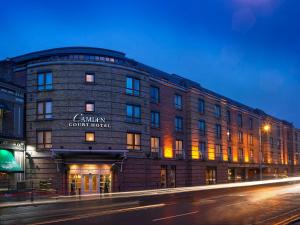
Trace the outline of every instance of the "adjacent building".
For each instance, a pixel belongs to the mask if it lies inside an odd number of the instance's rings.
[[[5,77],[0,76],[0,145],[0,191],[4,191],[17,189],[17,184],[24,180],[25,150],[24,133],[23,129],[24,123],[24,91],[21,87],[17,86],[8,79],[6,79],[1,79]],[[5,73],[7,78],[10,76]]]
[[[54,189],[63,194],[77,194],[188,186],[260,179],[260,175],[266,178],[295,175],[299,173],[299,131],[290,123],[271,116],[258,109],[252,108],[206,89],[199,84],[175,74],[169,74],[127,58],[124,53],[104,49],[80,47],[67,47],[36,52],[8,59],[13,76],[26,90],[25,108],[26,146],[26,179],[30,179],[37,189]]]

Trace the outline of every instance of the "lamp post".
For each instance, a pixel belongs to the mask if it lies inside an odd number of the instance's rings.
[[[269,132],[271,128],[272,127],[268,124],[264,124],[263,127],[260,122],[259,131],[259,160],[260,176],[260,180],[264,179],[263,178],[262,163],[263,156],[262,149],[262,128],[265,133]]]

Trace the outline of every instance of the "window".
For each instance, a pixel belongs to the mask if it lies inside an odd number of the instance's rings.
[[[50,101],[46,101],[44,102],[38,102],[37,105],[37,118],[40,119],[51,119],[52,117],[52,102]]]
[[[198,102],[198,109],[199,113],[204,114],[205,112],[205,101],[203,99],[199,99]]]
[[[249,136],[249,144],[252,145],[253,145],[254,141],[253,143],[253,135],[251,133]]]
[[[160,97],[159,88],[152,86],[151,86],[150,90],[151,102],[154,103],[159,103]]]
[[[244,159],[244,152],[243,148],[240,148],[238,152],[239,156],[239,161],[243,161]]]
[[[85,111],[88,112],[94,112],[95,110],[95,103],[93,102],[86,102],[85,105]]]
[[[220,118],[221,116],[221,106],[216,104],[215,107],[214,113],[216,118]]]
[[[281,135],[280,126],[277,126],[277,136],[280,137]]]
[[[270,137],[270,144],[273,149],[274,145],[273,137]]]
[[[230,142],[232,138],[231,130],[228,128],[227,131],[227,141]]]
[[[200,120],[199,123],[199,134],[203,136],[206,134],[206,125],[204,120]]]
[[[281,140],[279,138],[277,141],[277,148],[280,149],[281,149]]]
[[[183,159],[184,155],[183,148],[183,141],[181,140],[176,140],[175,143],[175,152],[176,158],[178,158]]]
[[[200,158],[202,159],[206,159],[205,155],[206,151],[206,142],[200,142],[199,144]]]
[[[228,125],[229,124],[231,123],[231,114],[230,110],[227,110],[226,113],[226,117]]]
[[[243,127],[243,120],[242,115],[240,112],[237,116],[237,123],[239,127]]]
[[[50,131],[38,131],[37,134],[37,148],[40,149],[48,149],[52,148],[52,132]]]
[[[222,159],[222,148],[220,144],[216,144],[215,147],[216,158],[218,159]]]
[[[243,143],[243,132],[239,131],[238,134],[238,141],[239,143]]]
[[[249,118],[249,129],[252,130],[253,130],[253,119],[251,118]]]
[[[137,96],[141,95],[140,94],[140,80],[132,77],[127,77],[126,80],[126,94]]]
[[[161,113],[157,112],[152,111],[151,114],[151,127],[155,128],[159,128],[160,126],[160,114]]]
[[[51,72],[48,72],[44,73],[38,73],[38,89],[39,91],[52,90],[52,83],[53,85],[52,78],[52,74]]]
[[[127,133],[127,149],[132,150],[140,150],[141,148],[141,134],[135,133]]]
[[[94,142],[95,140],[95,133],[93,132],[86,132],[85,135],[85,141],[88,142]]]
[[[254,150],[252,149],[251,148],[249,153],[250,157],[250,160],[253,161],[254,157]]]
[[[228,160],[231,161],[233,160],[232,153],[232,148],[230,147],[227,148],[228,154]]]
[[[158,137],[151,137],[151,144],[150,142],[151,146],[151,152],[159,152],[160,146],[160,138]]]
[[[126,107],[127,114],[126,119],[127,122],[140,123],[141,121],[141,108],[140,106],[132,105],[127,104]]]
[[[183,121],[182,117],[175,117],[175,130],[178,131],[182,131],[183,129]]]
[[[174,102],[176,110],[177,109],[182,109],[182,96],[181,95],[177,95],[177,93],[174,97]]]
[[[216,138],[221,139],[221,125],[220,124],[216,124],[215,127],[215,132]]]
[[[90,73],[86,73],[85,76],[85,82],[88,83],[94,83],[95,81],[95,74]]]

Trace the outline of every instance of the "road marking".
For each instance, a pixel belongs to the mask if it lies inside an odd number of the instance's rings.
[[[122,209],[110,210],[96,213],[92,213],[84,215],[80,215],[72,217],[59,219],[52,220],[41,222],[33,223],[29,225],[38,225],[51,224],[55,223],[71,221],[76,220],[85,219],[93,217],[101,216],[106,215],[117,213],[134,211],[138,210],[142,210],[146,209],[162,207],[166,205],[164,204],[157,204],[153,205],[139,206],[135,207]]]
[[[290,212],[283,213],[279,215],[273,217],[263,220],[257,222],[256,224],[263,224],[268,221],[273,220],[278,218],[289,214],[294,212],[299,211],[299,208],[295,208],[295,209],[288,211]]]
[[[172,216],[166,217],[155,219],[151,220],[154,222],[160,221],[163,220],[171,219],[184,216],[195,214],[196,214],[200,211],[196,211],[192,212],[181,214],[176,215]]]

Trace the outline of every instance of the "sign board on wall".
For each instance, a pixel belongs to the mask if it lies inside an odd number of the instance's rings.
[[[72,122],[69,122],[68,125],[70,127],[82,127],[99,128],[109,128],[110,126],[105,117],[101,116],[79,113],[74,115]]]

